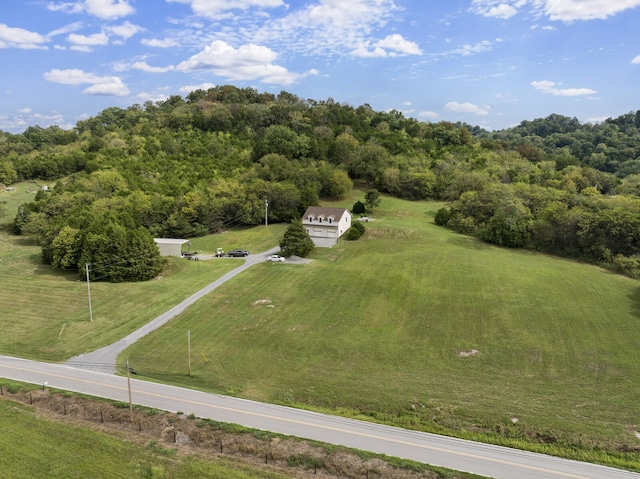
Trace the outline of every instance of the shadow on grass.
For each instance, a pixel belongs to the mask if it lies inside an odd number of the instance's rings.
[[[33,274],[42,277],[46,276],[63,279],[69,281],[79,281],[77,270],[59,270],[54,268],[50,265],[43,263],[41,256],[38,254],[33,254],[29,256],[29,261],[34,265]]]
[[[454,245],[476,250],[487,250],[495,246],[490,245],[474,237],[467,236],[461,235],[457,235],[448,239],[447,242]]]
[[[632,310],[634,317],[639,318],[640,318],[640,286],[636,288],[635,288],[633,292],[629,295],[633,305]]]

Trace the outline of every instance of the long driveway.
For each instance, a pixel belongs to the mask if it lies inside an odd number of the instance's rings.
[[[350,447],[501,479],[639,479],[640,475],[616,469],[512,449],[337,417],[312,412],[229,397],[139,380],[131,379],[132,401],[136,404],[174,412],[178,411],[223,422],[238,424],[253,428]],[[127,378],[93,371],[77,369],[66,365],[43,363],[8,357],[0,356],[0,376],[16,380],[67,390],[128,402]]]
[[[107,368],[111,372],[115,372],[116,359],[122,351],[143,337],[149,334],[180,314],[197,301],[230,279],[257,263],[266,261],[268,256],[279,251],[280,247],[275,247],[265,252],[251,255],[244,258],[233,258],[242,264],[230,271],[169,310],[120,340],[112,344],[85,354],[78,355],[68,360],[66,364],[78,368],[104,372]]]

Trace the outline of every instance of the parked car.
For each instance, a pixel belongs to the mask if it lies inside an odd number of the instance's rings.
[[[236,249],[228,252],[228,256],[233,257],[245,257],[249,255],[251,253],[248,251],[240,249]]]
[[[285,260],[285,258],[279,255],[276,254],[268,256],[267,261],[270,262],[284,262]]]

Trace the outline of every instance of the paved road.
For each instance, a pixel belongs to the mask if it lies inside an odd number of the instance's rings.
[[[640,475],[606,467],[511,449],[336,417],[295,409],[222,396],[176,387],[131,379],[133,403],[163,410],[180,411],[200,417],[355,448],[502,479],[640,479]],[[81,370],[65,365],[35,362],[22,359],[0,356],[0,377],[38,384],[48,382],[47,386],[128,402],[127,378],[86,370]]]
[[[115,343],[85,354],[78,355],[68,360],[67,364],[74,367],[102,372],[115,372],[116,359],[122,351],[137,341],[160,327],[181,313],[197,301],[230,279],[257,263],[266,261],[267,256],[280,252],[280,247],[275,247],[265,252],[251,255],[244,258],[235,258],[236,261],[242,261],[241,265],[222,276],[171,309]]]

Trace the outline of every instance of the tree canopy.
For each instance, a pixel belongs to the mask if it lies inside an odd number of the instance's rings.
[[[153,237],[195,237],[238,225],[258,225],[263,219],[263,201],[269,200],[269,222],[291,222],[322,198],[346,199],[356,180],[371,190],[410,200],[443,200],[451,202],[449,209],[437,217],[440,224],[503,246],[529,248],[611,264],[639,253],[635,232],[640,190],[640,110],[594,125],[558,115],[524,122],[507,130],[491,132],[469,125],[449,122],[427,123],[405,117],[400,111],[376,112],[367,104],[357,107],[328,100],[304,100],[286,91],[276,95],[225,85],[126,108],[110,107],[95,116],[78,122],[73,129],[29,127],[21,134],[0,133],[0,183],[37,179],[56,183],[50,191],[38,193],[34,202],[21,206],[14,222],[14,232],[34,236],[42,247],[43,260],[57,268],[76,269],[81,276],[86,263],[94,263],[109,251],[103,238],[113,236],[121,258],[146,258],[145,267],[131,265],[130,272],[115,271],[103,277],[116,281],[147,278],[159,268],[151,243]],[[368,210],[377,206],[369,200]]]

